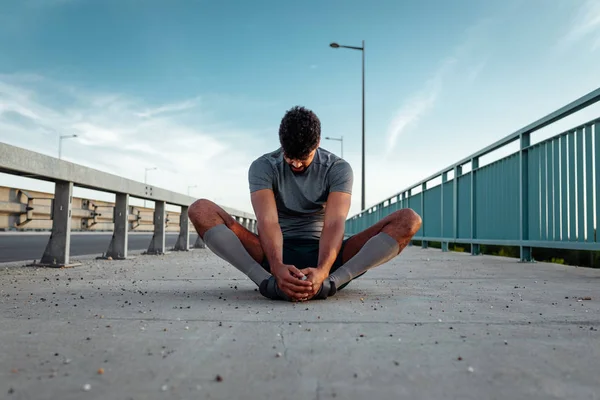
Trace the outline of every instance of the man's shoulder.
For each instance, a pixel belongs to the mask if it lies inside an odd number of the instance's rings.
[[[351,169],[350,165],[347,161],[331,152],[323,148],[319,147],[316,154],[315,162],[319,164],[326,173],[330,173],[332,169],[335,170],[341,170]]]
[[[250,177],[265,176],[273,177],[278,166],[283,160],[281,150],[277,148],[277,150],[262,154],[253,160],[250,165],[248,171]]]
[[[275,166],[283,161],[283,154],[281,148],[274,150],[263,154],[254,159],[251,164],[269,164]]]
[[[344,159],[326,150],[322,149],[318,153],[317,161],[320,165],[320,175],[327,183],[330,192],[337,191],[352,193],[353,177],[353,173],[351,165]]]

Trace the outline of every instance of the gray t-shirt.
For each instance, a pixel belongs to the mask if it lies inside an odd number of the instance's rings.
[[[294,173],[283,157],[283,152],[281,148],[257,158],[250,166],[248,175],[250,192],[265,189],[270,189],[274,192],[280,225],[284,239],[289,238],[304,238],[319,239],[323,228],[326,201],[330,192],[339,191],[352,194],[353,172],[349,163],[330,152],[319,147],[312,162],[306,170],[301,173]]]

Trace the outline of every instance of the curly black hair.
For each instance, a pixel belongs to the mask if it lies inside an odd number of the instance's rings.
[[[280,143],[284,152],[287,157],[300,160],[304,159],[317,147],[320,140],[321,130],[320,120],[313,111],[307,109],[301,106],[295,106],[286,112],[281,122],[279,130],[279,135]]]

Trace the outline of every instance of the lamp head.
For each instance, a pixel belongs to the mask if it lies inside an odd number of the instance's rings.
[[[333,43],[330,44],[330,47],[334,48],[338,48],[340,47],[338,43],[333,42]]]

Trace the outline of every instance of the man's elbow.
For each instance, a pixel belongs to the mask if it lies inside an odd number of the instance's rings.
[[[334,219],[326,220],[324,224],[324,229],[335,231],[343,231],[345,228],[345,219],[343,218],[338,218]]]
[[[260,229],[264,231],[269,230],[276,228],[280,227],[279,226],[278,218],[274,217],[272,217],[266,216],[268,217],[263,217],[258,219],[257,223],[259,228]]]

